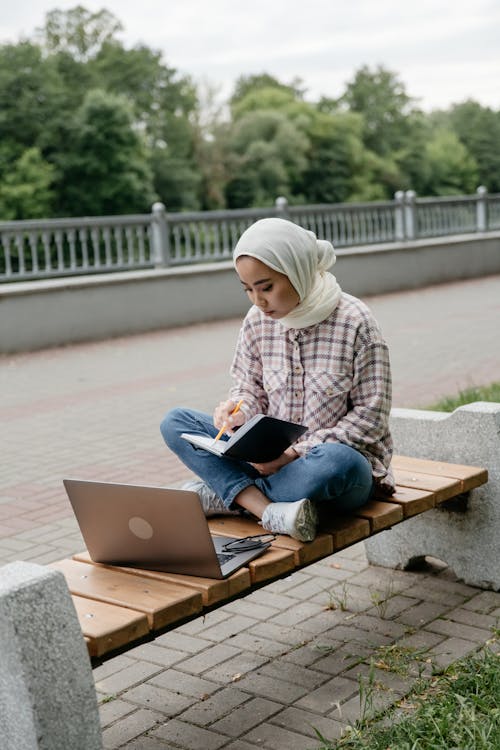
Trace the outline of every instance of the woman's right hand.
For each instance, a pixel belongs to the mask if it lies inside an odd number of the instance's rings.
[[[217,429],[221,429],[226,424],[226,431],[228,434],[232,434],[235,427],[241,426],[246,420],[245,414],[240,410],[235,414],[232,413],[238,403],[230,399],[219,403],[219,405],[214,409],[213,420],[214,425]]]

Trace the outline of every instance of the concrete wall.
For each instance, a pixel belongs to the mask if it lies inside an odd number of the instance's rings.
[[[25,351],[79,341],[93,340],[204,321],[240,317],[248,308],[248,302],[236,278],[231,262],[177,268],[53,279],[44,281],[12,283],[0,285],[0,353]],[[340,250],[334,271],[343,289],[360,297],[500,273],[500,232],[489,233],[361,247]]]

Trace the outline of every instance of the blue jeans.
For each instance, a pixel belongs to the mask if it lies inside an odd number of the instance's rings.
[[[323,443],[313,447],[306,455],[298,458],[269,476],[261,476],[250,463],[217,456],[196,447],[179,436],[184,432],[214,436],[219,432],[214,426],[211,417],[205,413],[181,407],[177,407],[168,412],[161,424],[161,432],[166,444],[190,470],[203,480],[223,501],[230,509],[235,497],[248,486],[255,485],[271,502],[293,502],[306,497],[339,512],[351,511],[361,506],[369,499],[373,484],[371,467],[367,459],[355,449],[340,443]]]

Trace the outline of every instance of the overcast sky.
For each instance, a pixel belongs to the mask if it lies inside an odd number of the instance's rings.
[[[164,61],[181,73],[191,75],[197,83],[207,82],[218,87],[220,98],[227,98],[238,76],[267,72],[286,84],[296,77],[303,79],[307,99],[314,100],[321,96],[338,97],[362,64],[374,67],[380,64],[397,74],[411,96],[426,110],[442,107],[470,98],[500,111],[500,0],[382,0],[186,0],[15,0],[3,5],[0,20],[0,42],[16,42],[33,34],[34,29],[43,25],[46,13],[54,9],[68,9],[80,4],[90,10],[107,9],[119,19],[125,28],[119,36],[127,47],[142,43],[163,53]]]

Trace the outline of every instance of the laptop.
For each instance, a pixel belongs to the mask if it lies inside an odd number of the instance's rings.
[[[187,490],[76,479],[63,479],[64,485],[91,558],[95,562],[135,567],[165,572],[200,576],[219,579],[225,578],[261,554],[270,546],[270,541],[243,551],[228,551],[223,548],[236,538],[211,534],[197,494]]]

